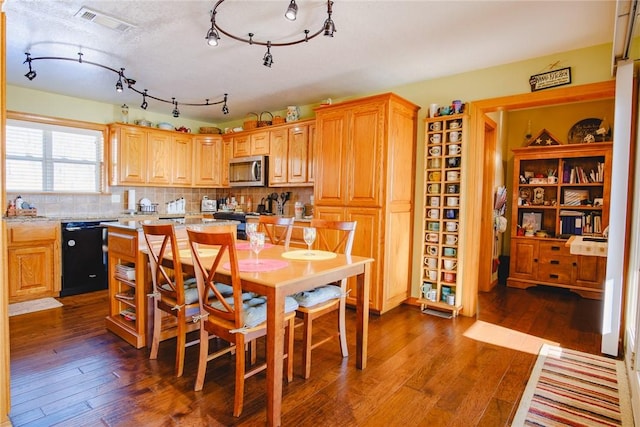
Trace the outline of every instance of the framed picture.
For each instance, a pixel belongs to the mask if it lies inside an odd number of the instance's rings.
[[[530,230],[534,232],[541,230],[542,218],[542,213],[523,213],[522,220],[522,227],[526,230]]]

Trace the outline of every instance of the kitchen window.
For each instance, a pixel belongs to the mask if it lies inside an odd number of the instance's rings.
[[[13,192],[99,193],[104,190],[104,130],[99,126],[77,122],[44,118],[39,121],[19,120],[8,118],[6,122],[6,190]]]

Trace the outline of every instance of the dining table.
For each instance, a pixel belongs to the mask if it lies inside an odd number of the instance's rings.
[[[370,284],[372,258],[351,255],[337,254],[268,244],[257,255],[250,250],[246,242],[238,240],[236,245],[242,289],[265,296],[267,301],[266,332],[266,368],[267,426],[281,426],[283,382],[284,330],[282,326],[284,319],[285,297],[303,291],[309,290],[350,277],[355,277],[356,315],[356,352],[355,365],[357,369],[365,369],[367,364],[367,348]],[[216,271],[215,280],[224,283],[231,283],[227,260],[223,260]],[[189,250],[181,249],[181,263],[186,272],[193,269],[193,264]],[[216,250],[206,254],[207,248],[198,248],[203,250],[201,256],[206,264],[206,256],[213,257]]]

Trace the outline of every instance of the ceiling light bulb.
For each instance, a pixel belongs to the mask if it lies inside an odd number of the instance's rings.
[[[209,29],[206,38],[208,45],[213,46],[217,46],[218,44],[219,36],[217,32],[213,26]]]
[[[144,98],[143,101],[140,107],[141,109],[146,110],[148,107],[148,103]]]
[[[119,73],[119,77],[117,82],[115,86],[117,92],[120,93],[123,91],[123,85],[122,80],[124,68],[121,68],[121,70]]]
[[[37,74],[36,72],[30,69],[30,71],[24,75],[24,76],[30,80],[32,80],[36,78]]]
[[[297,16],[298,7],[295,1],[296,0],[291,0],[290,4],[285,14],[286,18],[291,21],[295,21]]]

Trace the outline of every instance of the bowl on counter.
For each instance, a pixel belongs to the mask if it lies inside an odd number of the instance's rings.
[[[165,130],[174,130],[174,126],[171,124],[166,122],[162,122],[157,124],[157,128]]]

